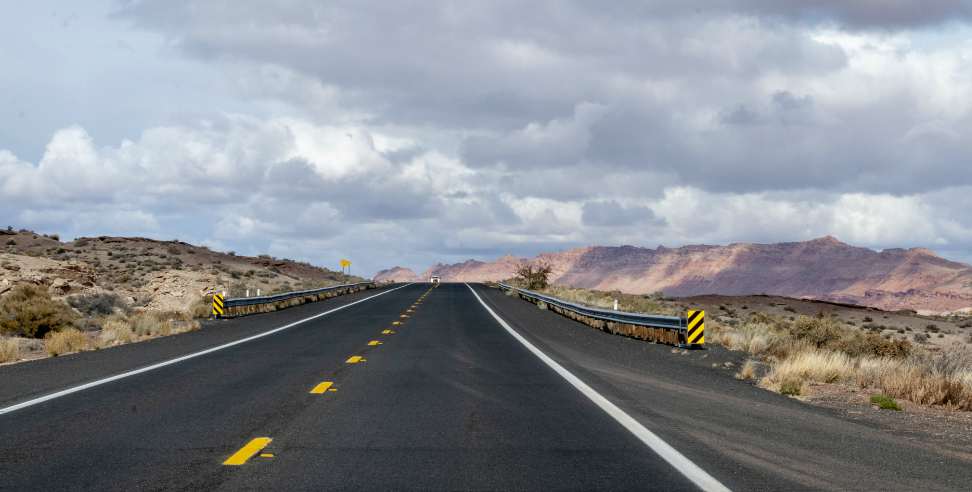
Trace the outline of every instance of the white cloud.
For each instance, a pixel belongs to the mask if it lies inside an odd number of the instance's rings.
[[[364,273],[401,262],[418,269],[433,261],[518,254],[589,244],[638,244],[799,240],[830,234],[867,247],[929,246],[965,259],[972,248],[972,173],[967,172],[972,139],[972,47],[965,27],[970,12],[967,1],[923,6],[894,1],[878,11],[840,2],[767,1],[611,3],[456,3],[320,2],[297,0],[280,5],[142,0],[118,5],[97,4],[65,28],[43,8],[26,4],[0,24],[0,40],[11,46],[28,34],[38,43],[0,55],[1,65],[20,68],[0,74],[7,98],[0,107],[0,221],[69,234],[144,234],[323,262],[349,255]]]

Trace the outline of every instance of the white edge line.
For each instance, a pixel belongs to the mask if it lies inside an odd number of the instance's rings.
[[[65,389],[40,397],[0,409],[0,416],[9,413],[58,398],[102,385],[125,378],[151,371],[228,348],[274,334],[301,324],[327,315],[413,284],[409,283],[405,285],[384,291],[379,293],[329,310],[276,328],[241,339],[221,345],[133,370]]]
[[[604,411],[639,439],[652,450],[701,489],[705,491],[719,491],[726,492],[730,490],[674,448],[577,377],[544,353],[514,330],[488,306],[468,283],[466,285],[480,303],[505,330],[524,346]]]

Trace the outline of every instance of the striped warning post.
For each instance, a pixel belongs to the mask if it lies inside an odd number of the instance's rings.
[[[692,345],[703,345],[705,340],[704,338],[705,318],[705,311],[701,310],[689,310],[687,313],[688,324],[687,322],[687,330],[686,343]]]
[[[212,313],[213,317],[218,318],[223,316],[225,312],[225,308],[224,297],[219,294],[214,294],[213,297]]]

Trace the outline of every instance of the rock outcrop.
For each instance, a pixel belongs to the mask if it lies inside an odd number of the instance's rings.
[[[944,259],[926,249],[891,249],[879,251],[849,245],[829,236],[809,241],[769,244],[737,243],[724,246],[696,245],[673,248],[659,247],[655,249],[630,246],[609,247],[595,246],[542,254],[532,259],[505,256],[489,263],[473,260],[451,265],[434,265],[425,275],[437,274],[447,281],[495,281],[512,277],[517,267],[526,262],[545,262],[552,267],[551,281],[568,286],[642,294],[661,291],[670,296],[687,296],[707,294],[739,295],[766,294],[837,301],[894,310],[905,309],[933,312],[956,311],[972,307],[972,266]]]

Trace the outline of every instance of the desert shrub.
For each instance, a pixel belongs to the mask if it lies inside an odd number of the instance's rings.
[[[840,325],[839,321],[832,317],[818,317],[812,318],[805,316],[800,316],[793,324],[791,332],[794,337],[800,340],[804,340],[821,348],[832,342],[840,340],[845,331]]]
[[[517,269],[516,274],[516,279],[520,285],[529,290],[537,290],[545,288],[549,285],[549,275],[552,270],[550,266],[544,263],[538,263],[536,266],[532,265],[524,265]]]
[[[0,333],[22,336],[30,338],[42,338],[50,332],[71,327],[76,319],[75,315],[67,305],[62,302],[53,300],[47,290],[39,286],[27,284],[22,284],[15,287],[5,296],[0,301]]]
[[[911,343],[905,340],[887,339],[873,333],[857,333],[848,333],[842,338],[827,344],[832,348],[843,352],[855,357],[868,356],[899,358],[907,357],[911,352]]]
[[[73,328],[70,328],[49,333],[45,338],[45,349],[51,357],[84,350],[88,347],[88,339],[85,334],[78,330]]]
[[[187,309],[189,316],[197,319],[210,317],[213,313],[213,296],[209,295],[198,297],[190,303]]]
[[[117,308],[123,308],[124,304],[119,296],[113,293],[95,293],[69,297],[67,302],[73,307],[82,313],[89,316],[105,316],[113,314]]]
[[[795,313],[797,312],[796,309],[790,306],[787,306],[783,308],[785,312]]]
[[[801,395],[803,383],[799,380],[795,379],[788,379],[780,383],[779,392],[784,395],[791,396],[797,396]]]
[[[754,379],[756,375],[756,366],[755,362],[751,359],[747,359],[740,369],[735,375],[736,379],[745,380]]]
[[[750,321],[739,326],[734,330],[721,331],[716,340],[724,346],[732,350],[741,350],[756,355],[763,353],[771,344],[774,340],[775,336],[770,325],[765,323]]]
[[[6,240],[6,245],[9,246],[14,246],[17,244],[15,240],[11,239],[7,241]]]
[[[141,312],[132,316],[130,319],[132,330],[137,336],[142,337],[163,336],[171,334],[171,323],[155,312]]]
[[[937,353],[917,352],[905,360],[865,358],[860,361],[855,376],[858,384],[863,388],[878,388],[891,397],[903,399],[922,405],[942,405],[964,410],[972,410],[972,357],[969,353],[954,350]]]
[[[99,340],[102,346],[109,346],[130,343],[136,339],[135,333],[133,332],[131,324],[123,317],[113,317],[108,319],[103,323],[101,332],[99,336]]]
[[[873,321],[873,320],[874,319],[869,316],[865,316],[862,321],[866,323],[869,323]]]
[[[12,362],[19,359],[19,344],[16,339],[0,337],[0,363]]]
[[[913,336],[915,342],[922,344],[927,343],[930,337],[928,334],[922,333],[914,333]]]
[[[872,404],[877,406],[882,409],[887,409],[896,411],[900,411],[901,408],[896,401],[892,398],[886,395],[882,394],[871,395],[870,401]]]

